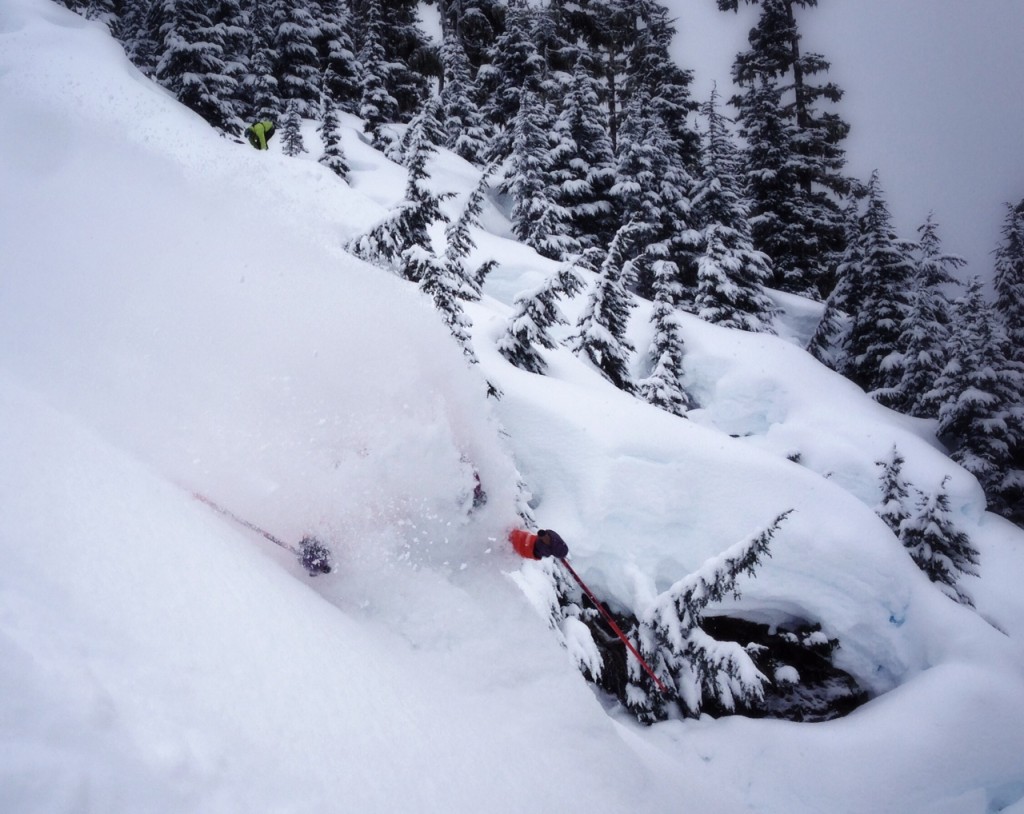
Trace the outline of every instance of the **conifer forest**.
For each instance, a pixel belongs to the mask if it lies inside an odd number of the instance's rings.
[[[1002,243],[993,249],[994,269],[961,270],[964,261],[943,251],[939,224],[929,218],[912,237],[895,234],[881,178],[856,179],[845,175],[842,89],[828,80],[829,60],[803,43],[794,10],[812,12],[817,0],[745,0],[760,9],[747,49],[734,57],[734,97],[693,98],[692,71],[675,63],[668,50],[678,22],[655,0],[552,0],[546,4],[492,0],[436,0],[442,41],[433,41],[421,27],[417,0],[218,0],[67,0],[68,7],[108,25],[134,63],[227,137],[236,138],[250,121],[276,121],[287,153],[304,151],[299,121],[316,119],[327,165],[344,180],[347,168],[336,130],[339,110],[362,118],[367,138],[411,169],[406,205],[352,250],[394,267],[429,291],[459,337],[459,298],[473,297],[488,269],[463,269],[470,212],[449,227],[446,256],[432,256],[425,230],[442,216],[425,183],[425,157],[439,145],[488,170],[482,191],[507,196],[516,236],[543,255],[566,262],[566,269],[529,303],[502,346],[504,355],[526,369],[537,369],[536,346],[553,316],[543,302],[571,290],[573,266],[599,269],[602,284],[575,341],[617,386],[681,415],[689,401],[676,376],[682,352],[665,317],[680,308],[711,322],[750,331],[770,331],[772,308],[765,287],[823,300],[827,307],[809,350],[882,403],[909,415],[936,418],[955,459],[980,479],[993,511],[1024,521],[1024,200],[1006,204]],[[634,383],[623,371],[631,353],[622,330],[635,296],[658,303],[656,364],[648,380]],[[995,273],[994,302],[970,278]],[[740,0],[716,0],[723,13],[735,11]]]

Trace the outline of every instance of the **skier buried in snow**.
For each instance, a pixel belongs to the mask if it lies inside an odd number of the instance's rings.
[[[568,548],[562,537],[552,530],[539,530],[536,534],[520,529],[514,529],[509,535],[509,539],[515,551],[524,558],[538,560],[551,556],[561,559],[568,555]]]

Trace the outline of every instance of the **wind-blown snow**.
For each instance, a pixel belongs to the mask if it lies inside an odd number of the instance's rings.
[[[550,376],[533,376],[509,366],[494,348],[516,293],[537,284],[554,266],[511,240],[499,208],[488,207],[476,254],[501,260],[484,301],[469,308],[480,366],[470,368],[427,300],[409,285],[342,252],[343,241],[373,224],[402,193],[404,173],[362,142],[351,118],[345,134],[353,185],[342,184],[308,155],[296,160],[222,138],[134,70],[104,30],[45,0],[9,0],[0,12],[0,184],[5,198],[0,231],[0,810],[14,812],[456,811],[981,812],[1021,809],[1024,792],[1024,600],[1020,595],[1024,534],[989,513],[975,481],[941,453],[928,424],[883,409],[799,350],[816,307],[788,297],[779,337],[738,333],[682,317],[688,382],[701,407],[683,421],[623,395],[565,348],[547,354]],[[574,660],[595,657],[579,635],[562,648],[541,612],[547,583],[538,565],[517,560],[503,540],[516,517],[517,479],[529,485],[536,522],[560,530],[584,579],[614,605],[642,612],[662,590],[792,507],[767,562],[728,610],[762,620],[809,619],[842,642],[836,661],[878,696],[846,719],[815,725],[738,718],[672,721],[645,729],[587,687]],[[936,489],[946,474],[953,513],[981,553],[981,578],[964,579],[978,612],[952,603],[922,575],[872,508],[879,499],[877,466],[896,443],[906,459],[904,476],[920,489]],[[311,581],[290,554],[192,499],[197,490],[286,541],[311,532],[331,544],[338,569]],[[435,160],[434,184],[466,196],[477,179],[471,166],[444,154]],[[646,348],[650,334],[643,305],[634,315],[632,342]],[[486,506],[470,512],[475,472],[489,494]],[[501,402],[484,399],[485,375],[505,392]]]

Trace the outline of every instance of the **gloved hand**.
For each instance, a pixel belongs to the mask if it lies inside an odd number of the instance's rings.
[[[556,532],[549,530],[539,530],[537,533],[537,539],[534,548],[534,556],[539,559],[549,556],[553,556],[560,559],[568,555],[568,548],[565,542]]]
[[[306,536],[301,541],[299,545],[301,562],[311,577],[321,573],[326,574],[331,572],[332,568],[330,551],[314,537]]]

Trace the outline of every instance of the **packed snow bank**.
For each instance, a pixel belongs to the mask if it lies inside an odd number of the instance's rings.
[[[231,527],[157,474],[7,380],[0,382],[0,421],[21,431],[0,435],[0,509],[5,519],[0,535],[0,722],[0,807],[5,811],[325,811],[341,806],[364,811],[421,811],[624,810],[635,803],[658,806],[667,790],[719,804],[722,796],[671,774],[667,757],[659,770],[625,744],[538,619],[500,570],[501,558],[459,587],[435,571],[392,562],[387,577],[368,587],[358,576],[369,570],[360,562],[316,583],[331,604],[304,582],[296,565],[243,530]],[[653,770],[663,775],[655,787],[646,785]]]
[[[832,482],[784,458],[645,405],[608,387],[602,399],[587,398],[579,385],[549,377],[535,377],[510,368],[499,382],[507,394],[499,409],[514,439],[521,470],[534,491],[534,512],[574,543],[572,550],[590,584],[634,613],[642,613],[658,594],[737,541],[768,525],[781,511],[796,509],[772,543],[772,555],[753,580],[742,581],[742,599],[727,606],[760,622],[779,623],[795,618],[822,624],[826,634],[841,641],[837,662],[875,692],[883,692],[947,656],[951,630],[966,629],[989,645],[1000,647],[998,632],[972,612],[947,600],[918,570],[894,536],[871,509]]]
[[[223,139],[134,72],[92,25],[74,32],[30,18],[5,49],[7,64],[27,67],[7,75],[4,89],[12,124],[4,130],[3,187],[18,191],[18,209],[5,218],[6,273],[0,287],[5,367],[185,488],[197,490],[283,537],[314,531],[342,541],[361,538],[377,526],[446,517],[472,493],[477,472],[490,494],[485,523],[512,522],[515,473],[481,402],[483,378],[467,367],[428,301],[402,282],[354,260],[339,249],[344,238],[381,210],[318,165],[255,152]],[[62,44],[85,35],[98,54]],[[89,92],[64,77],[89,75]],[[481,536],[478,526],[460,544]],[[431,536],[452,536],[439,527]]]

